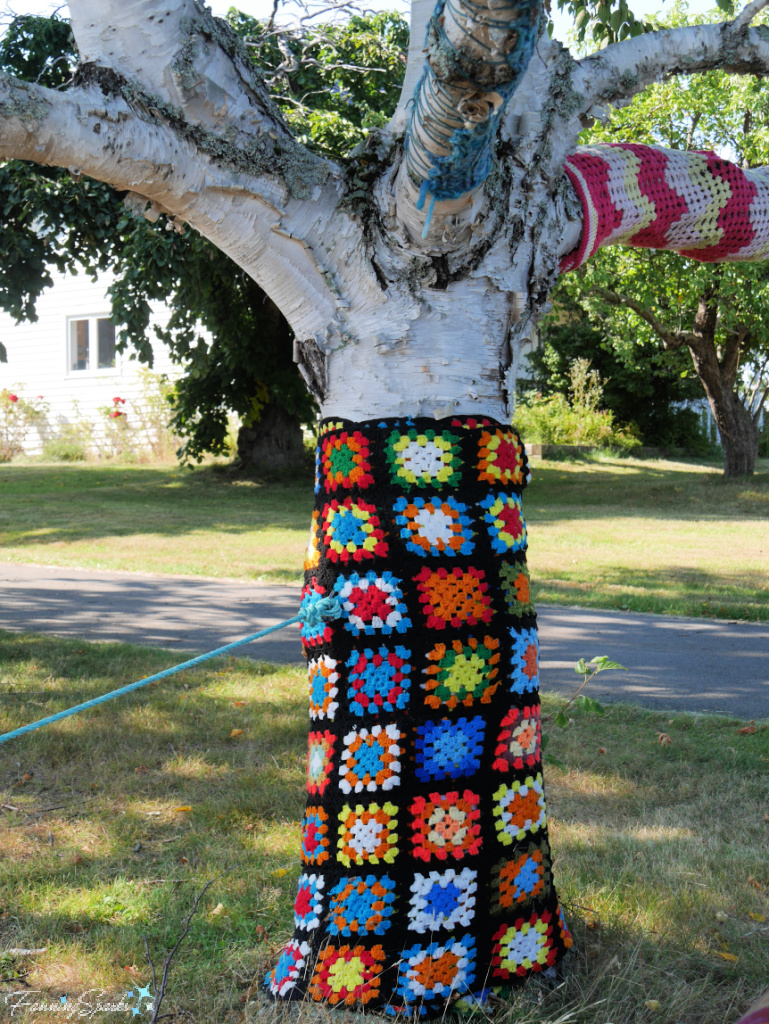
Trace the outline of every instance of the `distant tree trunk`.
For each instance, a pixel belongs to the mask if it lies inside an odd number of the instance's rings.
[[[720,348],[715,341],[718,315],[718,297],[716,288],[702,297],[695,320],[693,336],[689,340],[688,345],[696,372],[702,384],[720,435],[724,454],[724,477],[731,478],[753,474],[758,453],[759,433],[757,425],[736,391],[742,345],[744,334],[735,332],[728,335]]]
[[[276,404],[270,404],[265,409],[259,421],[251,427],[241,426],[238,436],[237,453],[239,462],[245,467],[266,471],[281,471],[301,468],[304,460],[304,449],[301,423]]]

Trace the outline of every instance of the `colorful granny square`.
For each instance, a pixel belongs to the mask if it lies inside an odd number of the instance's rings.
[[[520,842],[529,834],[534,834],[546,825],[546,811],[542,775],[538,772],[535,776],[528,776],[523,781],[517,780],[510,784],[506,783],[499,787],[494,794],[495,804],[493,811],[499,841],[504,845],[509,845],[516,841]]]
[[[452,557],[458,554],[467,555],[473,551],[471,519],[467,514],[467,506],[449,497],[442,499],[438,497],[425,498],[417,497],[410,499],[402,497],[394,504],[395,522],[400,528],[400,535],[406,542],[406,549],[421,556],[434,555],[446,555]]]
[[[415,874],[411,889],[409,917],[409,930],[422,934],[444,928],[468,927],[474,918],[475,896],[477,889],[477,873],[468,867],[459,872],[452,868],[442,872],[432,871],[427,875]]]
[[[399,740],[403,738],[396,725],[391,724],[384,727],[376,724],[370,731],[364,728],[347,734],[343,741],[345,745],[341,755],[339,771],[340,777],[339,788],[345,793],[368,791],[373,792],[378,789],[389,790],[400,784],[401,763],[399,759],[403,753]]]
[[[409,809],[413,816],[412,831],[413,856],[426,862],[434,857],[444,861],[451,857],[458,860],[478,852],[482,844],[480,822],[479,795],[466,789],[462,793],[455,791],[442,794],[432,792],[428,798],[420,796],[416,798]]]
[[[540,708],[537,704],[520,708],[512,707],[502,720],[493,767],[501,771],[508,771],[512,769],[521,770],[526,767],[533,767],[541,759],[541,741]]]
[[[304,862],[310,864],[321,864],[329,858],[328,848],[330,841],[328,837],[328,814],[321,806],[307,806],[302,823],[302,834],[301,855]]]
[[[439,432],[429,429],[421,433],[416,428],[403,432],[396,429],[390,435],[387,442],[386,455],[392,482],[422,487],[441,485],[456,485],[461,479],[459,468],[461,464],[459,438],[448,431]]]
[[[339,576],[333,588],[349,618],[343,626],[355,636],[362,634],[373,635],[377,633],[388,634],[394,632],[403,633],[411,627],[411,620],[404,615],[407,610],[400,587],[400,580],[387,571],[379,575],[370,570],[364,577],[354,572],[349,577]]]
[[[349,936],[354,934],[364,936],[370,934],[381,936],[389,929],[395,896],[395,882],[386,875],[378,878],[374,875],[363,876],[343,877],[330,893],[329,915],[330,919],[329,930],[331,934]]]
[[[484,737],[485,723],[481,715],[470,719],[463,717],[452,723],[449,719],[428,722],[416,728],[416,775],[422,781],[427,782],[434,779],[455,778],[472,774],[479,769]]]
[[[336,491],[338,487],[349,489],[356,486],[363,490],[374,482],[371,472],[369,440],[358,431],[350,433],[343,431],[325,436],[321,442],[321,460],[324,484],[327,490]]]
[[[320,512],[313,509],[311,526],[310,531],[303,568],[305,572],[315,570],[319,564],[321,556],[319,530],[319,520]]]
[[[512,924],[503,924],[493,937],[492,976],[507,980],[515,975],[522,976],[531,971],[536,972],[541,971],[552,965],[557,960],[557,951],[553,941],[553,931],[551,915],[547,910],[540,914],[533,913],[528,919],[521,917]]]
[[[343,563],[386,556],[388,551],[388,546],[374,505],[361,500],[348,497],[342,501],[334,500],[324,506],[323,513],[322,538],[327,547],[327,556],[330,561]]]
[[[330,1005],[343,1004],[365,1004],[378,997],[380,982],[379,977],[385,957],[382,947],[378,946],[368,949],[360,945],[353,947],[346,945],[337,947],[329,944],[319,951],[316,969],[308,991],[315,1001],[327,1000]]]
[[[480,506],[487,510],[483,518],[486,523],[493,551],[504,554],[525,550],[527,543],[527,532],[521,509],[521,500],[519,496],[491,493],[480,502]]]
[[[311,948],[307,942],[291,939],[284,948],[274,969],[268,973],[265,984],[274,997],[282,997],[295,987],[304,970],[305,964]]]
[[[429,679],[423,685],[427,693],[425,704],[438,710],[442,705],[451,710],[460,704],[470,707],[476,700],[488,704],[500,684],[497,666],[500,659],[498,640],[485,636],[482,643],[472,636],[465,641],[455,639],[450,646],[438,644],[428,653],[427,658],[434,663],[424,670]]]
[[[338,694],[337,684],[340,674],[336,671],[337,661],[329,656],[325,655],[312,659],[308,662],[309,685],[309,712],[312,720],[326,718],[332,721],[339,706],[335,699]]]
[[[523,446],[513,430],[498,429],[483,431],[478,441],[479,451],[479,461],[477,467],[479,471],[478,481],[486,481],[494,485],[522,485],[524,478],[523,455]]]
[[[494,887],[498,894],[498,906],[503,909],[515,909],[549,893],[550,887],[550,864],[548,847],[545,842],[538,846],[531,843],[526,850],[522,850],[510,860],[501,862],[495,869],[493,879]]]
[[[366,649],[362,652],[353,652],[346,664],[349,671],[349,688],[347,692],[350,712],[360,717],[366,713],[391,712],[405,708],[409,698],[411,664],[407,663],[412,653],[402,646],[396,646],[393,651],[381,646],[377,651]]]
[[[539,684],[538,668],[539,664],[539,642],[536,628],[522,630],[518,632],[514,629],[510,630],[513,641],[511,661],[511,692],[519,694],[538,690]]]
[[[557,910],[560,937],[566,949],[571,948],[573,942],[572,937],[567,927],[562,910],[559,904]]]
[[[299,612],[300,620],[300,633],[305,650],[330,641],[333,635],[333,630],[330,623],[322,620],[314,624],[304,620],[308,610],[318,604],[326,596],[326,589],[318,583],[317,578],[313,576],[310,581],[303,589]]]
[[[296,927],[301,930],[309,931],[318,927],[322,910],[322,891],[324,884],[324,876],[313,874],[302,874],[299,879],[297,895],[294,906],[294,918]]]
[[[327,730],[322,732],[310,731],[308,739],[308,751],[306,767],[307,787],[309,794],[313,796],[322,795],[329,783],[333,765],[333,750],[336,737]]]
[[[459,939],[449,939],[445,943],[433,942],[425,946],[417,944],[403,952],[398,976],[397,991],[407,1005],[415,1003],[445,1002],[450,996],[467,992],[475,979],[476,946],[474,936],[467,935]],[[422,1014],[428,1011],[420,1004],[416,1009]]]
[[[531,597],[530,574],[525,562],[520,563],[502,564],[499,571],[500,581],[508,610],[515,616],[534,615],[535,610]]]
[[[449,625],[456,628],[464,624],[475,625],[479,622],[488,623],[493,614],[484,571],[470,567],[464,570],[457,567],[450,571],[445,568],[433,569],[426,567],[413,579],[416,584],[428,628],[444,629]]]
[[[364,864],[393,863],[398,853],[397,816],[398,808],[391,803],[387,802],[383,804],[372,803],[365,807],[359,804],[354,809],[345,803],[339,816],[340,821],[337,859],[349,868],[353,864]]]

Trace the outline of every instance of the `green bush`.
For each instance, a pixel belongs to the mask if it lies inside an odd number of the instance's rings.
[[[592,446],[630,451],[642,445],[635,425],[620,427],[614,422],[613,412],[600,408],[603,394],[599,371],[591,370],[587,359],[574,359],[571,364],[570,373],[572,401],[559,392],[546,397],[531,391],[516,408],[515,424],[525,441],[532,443]]]
[[[42,457],[45,461],[64,462],[70,462],[87,461],[87,450],[83,441],[75,437],[60,436],[46,441],[42,448]]]

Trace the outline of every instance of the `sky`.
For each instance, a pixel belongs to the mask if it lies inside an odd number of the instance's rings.
[[[245,13],[261,18],[269,17],[272,9],[272,0],[238,0],[233,5],[233,0],[206,0],[215,15],[224,16],[231,6],[235,6]],[[66,14],[66,4],[62,4],[60,0],[5,0],[5,9],[17,13],[46,14],[59,7],[62,14]],[[629,5],[637,17],[647,17],[651,14],[662,12],[671,6],[672,0],[667,0],[667,4],[659,0],[632,0]],[[410,0],[361,0],[367,8],[380,10],[391,9],[401,10],[407,16],[410,9]],[[556,36],[565,42],[572,20],[559,12],[555,12]],[[716,0],[689,0],[689,9],[692,14],[714,9]],[[287,11],[291,10],[290,0],[282,6]]]

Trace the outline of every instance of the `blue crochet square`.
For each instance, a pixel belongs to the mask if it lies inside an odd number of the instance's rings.
[[[409,699],[411,665],[407,662],[412,653],[402,646],[396,646],[393,651],[384,647],[353,652],[346,663],[349,673],[350,686],[347,692],[350,711],[359,717],[366,713],[391,712],[404,709]]]
[[[359,876],[343,877],[330,893],[329,914],[330,922],[328,927],[331,934],[348,936],[383,935],[391,923],[389,919],[393,911],[395,882],[386,875],[378,878],[374,874],[364,878]]]
[[[511,663],[510,688],[512,693],[523,694],[538,690],[539,684],[538,670],[539,666],[539,643],[536,629],[523,629],[520,633],[512,628],[510,632],[513,640],[513,645]]]
[[[447,719],[435,722],[429,722],[417,728],[416,749],[416,775],[423,782],[446,778],[454,779],[474,773],[479,769],[486,723],[480,715],[470,719],[462,717],[453,723]]]

